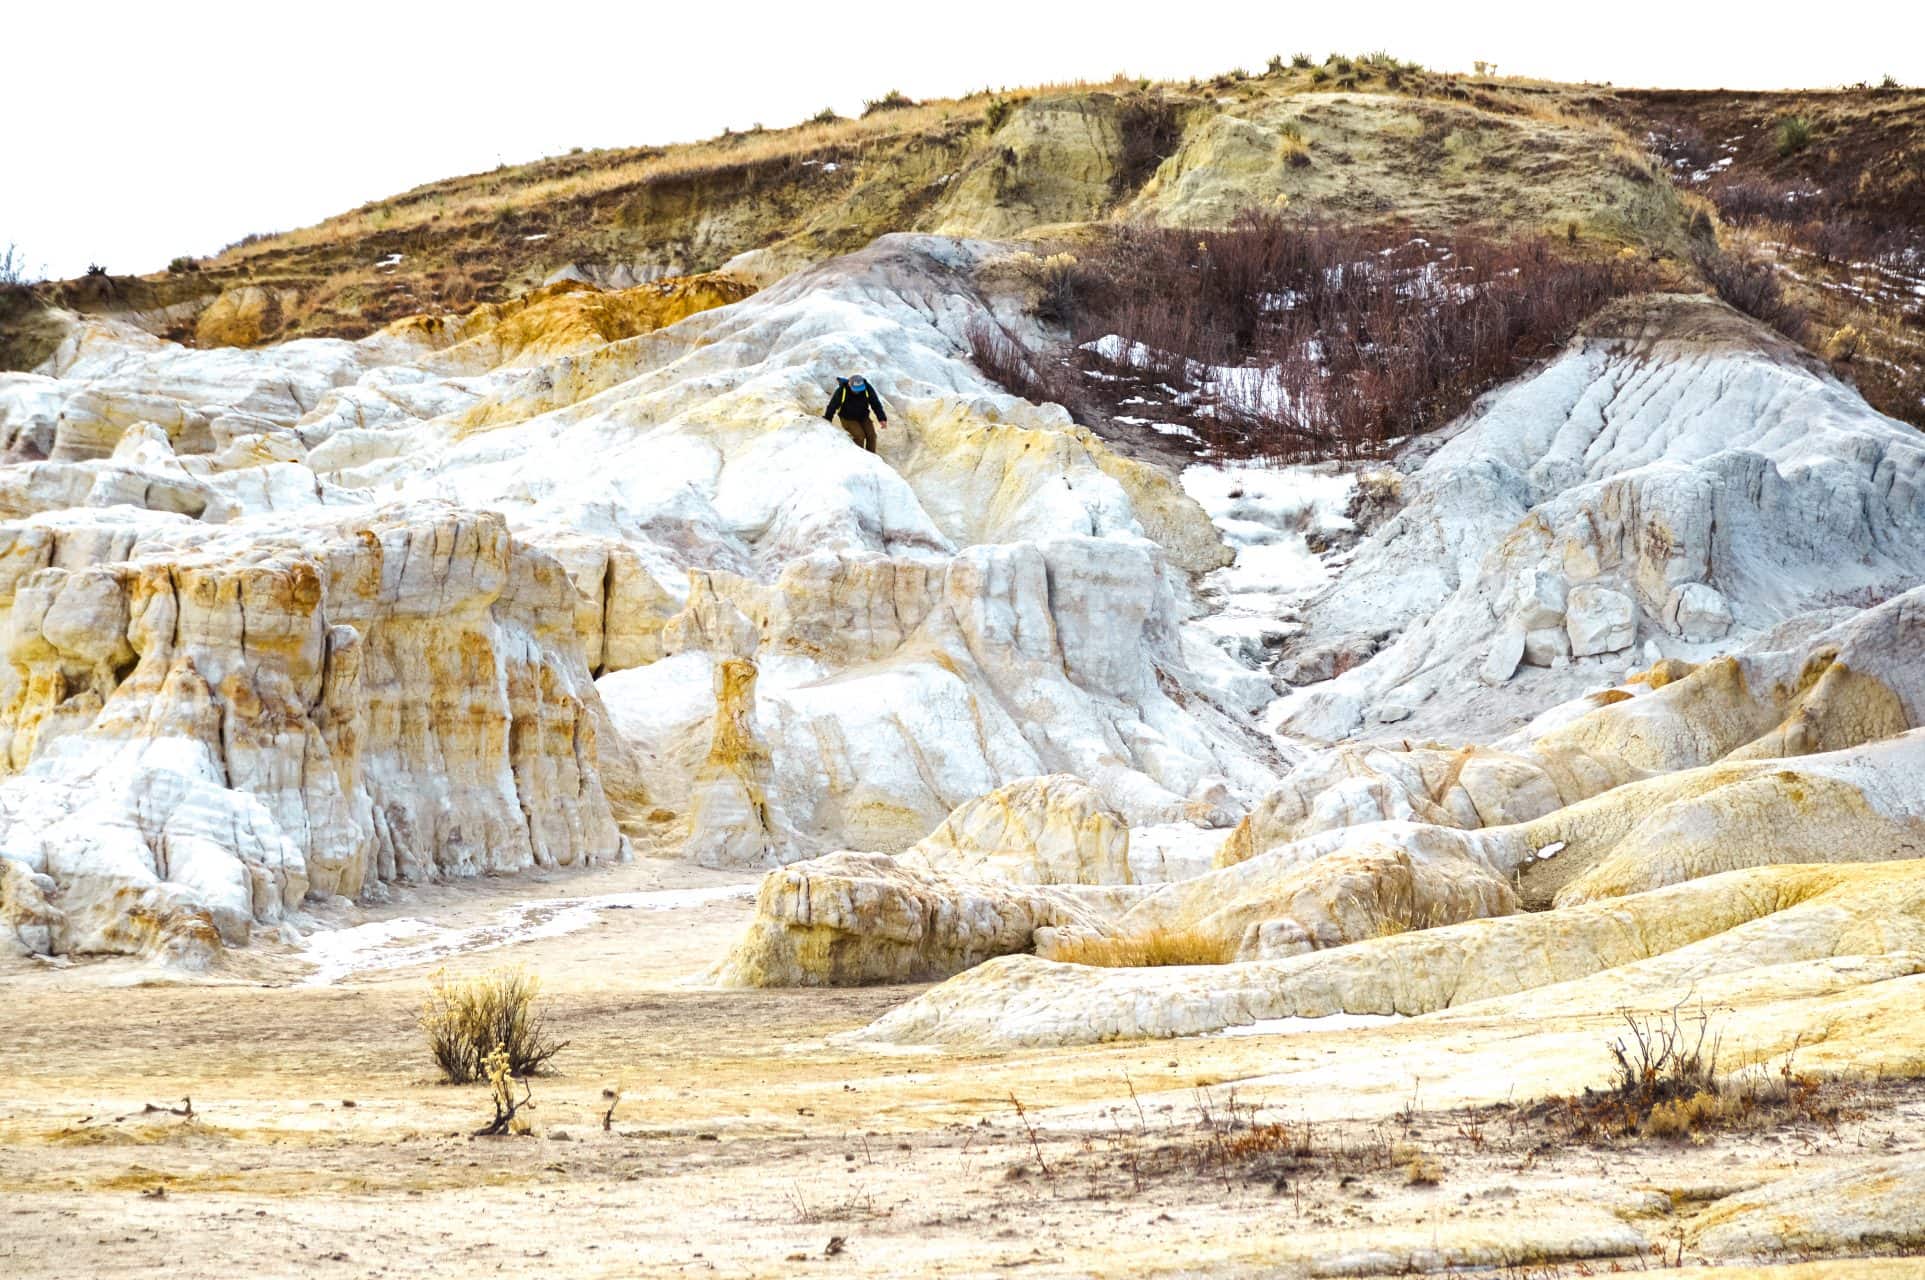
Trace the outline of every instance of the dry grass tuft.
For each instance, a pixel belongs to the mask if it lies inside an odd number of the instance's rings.
[[[518,968],[499,970],[472,978],[452,980],[437,972],[418,1018],[434,1060],[450,1083],[468,1083],[492,1078],[491,1066],[498,1052],[509,1076],[523,1077],[540,1072],[567,1044],[549,1036],[539,995],[539,979]]]
[[[1418,1187],[1430,1187],[1438,1185],[1442,1181],[1443,1173],[1442,1166],[1435,1158],[1421,1151],[1410,1151],[1399,1160],[1403,1168],[1406,1185]]]
[[[1123,936],[1102,936],[1083,934],[1059,934],[1044,956],[1055,961],[1101,967],[1147,967],[1189,965],[1213,965],[1229,963],[1235,958],[1235,944],[1221,937],[1190,929],[1157,928],[1138,934]]]

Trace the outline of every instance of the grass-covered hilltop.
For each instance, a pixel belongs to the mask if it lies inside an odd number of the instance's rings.
[[[1125,80],[979,92],[963,99],[920,101],[892,91],[850,119],[826,110],[799,126],[750,128],[689,145],[581,151],[428,184],[294,231],[251,236],[208,258],[181,257],[155,275],[96,274],[4,295],[0,365],[31,366],[47,338],[31,318],[34,302],[130,318],[159,335],[199,345],[252,345],[299,336],[359,337],[399,318],[509,300],[563,273],[609,287],[724,268],[756,284],[900,230],[1058,242],[1122,226],[1221,227],[1250,212],[1426,231],[1473,230],[1494,237],[1555,236],[1573,258],[1636,254],[1676,282],[1712,281],[1728,299],[1788,328],[1815,351],[1849,362],[1877,406],[1919,422],[1925,389],[1889,362],[1918,350],[1917,240],[1925,209],[1925,92],[1892,86],[1792,92],[1665,91],[1438,72],[1381,54],[1273,57],[1265,67],[1180,84]],[[1752,269],[1760,259],[1779,269],[1765,279]]]

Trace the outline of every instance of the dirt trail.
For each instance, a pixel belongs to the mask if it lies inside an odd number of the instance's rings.
[[[747,879],[647,860],[630,867],[414,890],[357,921],[365,928],[413,919],[471,941],[505,938],[500,921],[580,917],[570,932],[526,935],[452,958],[395,951],[392,964],[314,986],[310,948],[256,947],[201,981],[161,984],[128,961],[53,970],[6,961],[0,983],[10,1034],[0,1040],[0,1273],[15,1278],[144,1275],[174,1268],[227,1276],[537,1275],[1298,1274],[1375,1274],[1465,1264],[1542,1276],[1691,1257],[1691,1216],[1723,1194],[1785,1176],[1920,1148],[1925,1088],[1883,1085],[1837,1124],[1619,1149],[1553,1142],[1510,1107],[1427,1113],[1452,1087],[1399,1077],[1394,1064],[1455,1052],[1472,1072],[1517,1035],[1461,1019],[990,1055],[864,1052],[834,1042],[921,988],[737,992],[691,986],[748,918]],[[455,972],[517,962],[542,975],[566,1049],[557,1075],[534,1082],[536,1137],[471,1139],[487,1105],[481,1089],[436,1084],[413,1020],[430,972],[444,961]],[[1254,1121],[1306,1132],[1310,1156],[1212,1154]],[[686,890],[673,909],[582,910],[581,899]],[[1586,1044],[1599,1028],[1575,1025],[1533,1030]],[[600,1127],[606,1087],[621,1092],[609,1132]],[[193,1117],[142,1110],[192,1097]],[[1438,1180],[1411,1182],[1418,1159]]]

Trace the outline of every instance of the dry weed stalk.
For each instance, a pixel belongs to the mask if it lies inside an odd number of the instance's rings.
[[[1043,1155],[1035,1128],[1031,1122],[1023,1105],[1012,1091],[1009,1095],[1009,1099],[1025,1129],[1040,1172],[1046,1177],[1051,1176],[1051,1171]]]
[[[505,1048],[499,1046],[483,1060],[494,1109],[493,1120],[474,1132],[476,1136],[526,1135],[531,1128],[519,1112],[533,1107],[531,1087],[525,1078],[517,1081],[511,1071],[510,1058]],[[517,1082],[522,1086],[522,1097],[515,1097],[514,1087]]]

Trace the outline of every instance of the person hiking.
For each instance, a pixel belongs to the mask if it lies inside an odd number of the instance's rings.
[[[823,413],[825,420],[836,420],[855,443],[872,453],[877,451],[875,426],[871,421],[872,412],[878,423],[886,426],[888,421],[886,411],[876,393],[861,374],[846,379],[838,378],[838,385]]]

